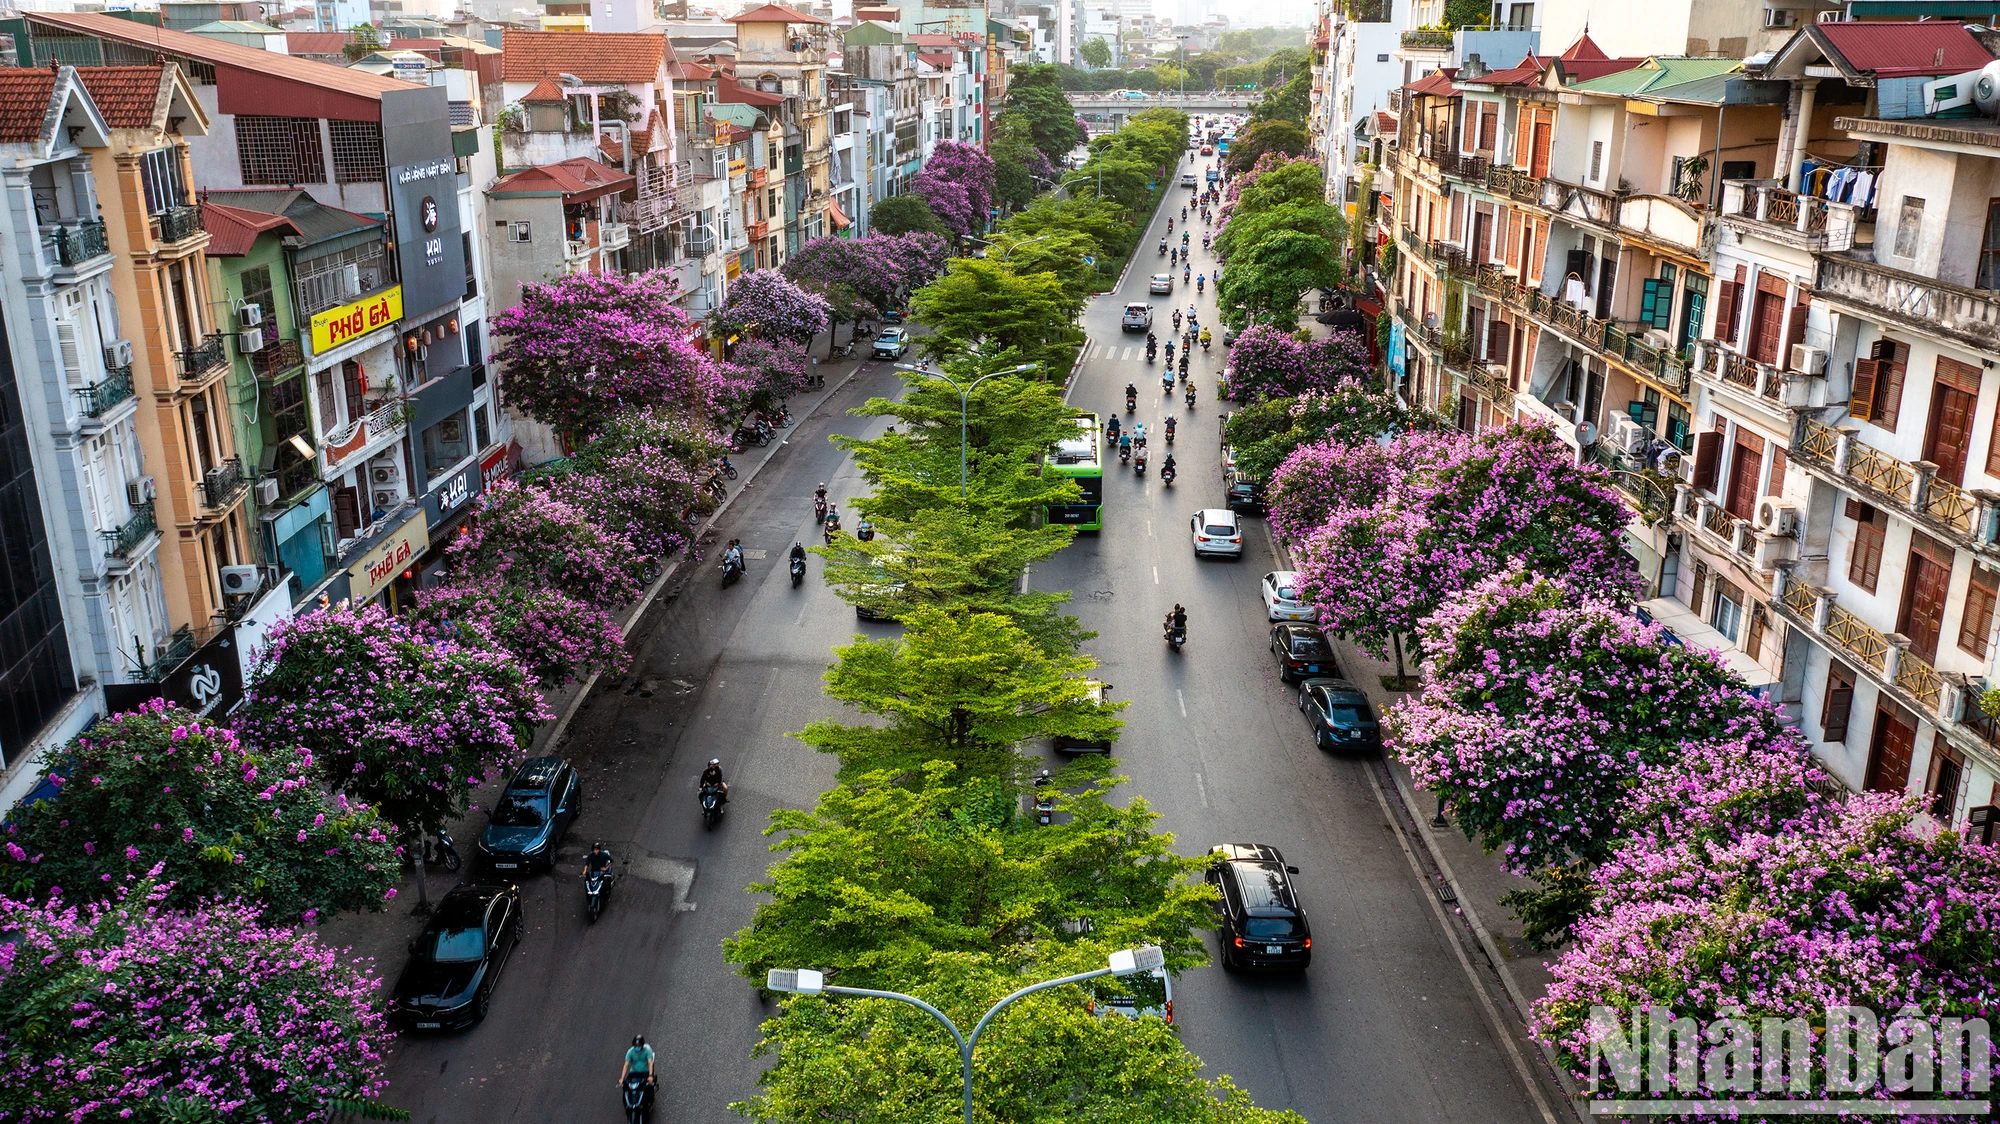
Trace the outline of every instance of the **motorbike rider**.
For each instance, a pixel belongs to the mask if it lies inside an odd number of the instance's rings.
[[[1190,280],[1192,275],[1191,266],[1183,265],[1183,284],[1186,284]]]
[[[1177,333],[1180,329],[1182,316],[1177,308],[1172,315],[1173,328]]]
[[[609,874],[614,864],[613,856],[604,846],[603,842],[594,842],[583,867],[583,873],[586,877],[592,873]]]
[[[1129,382],[1125,390],[1125,394],[1128,399],[1136,398],[1138,392],[1135,383]]]
[[[1204,291],[1206,278],[1205,274],[1201,274],[1196,277],[1197,292]]]
[[[721,803],[726,804],[729,792],[729,786],[724,780],[719,758],[712,758],[699,777],[698,787],[704,790],[711,786],[719,787],[721,794]]]
[[[1184,607],[1178,602],[1166,616],[1164,623],[1165,632],[1170,636],[1176,631],[1180,631],[1184,636],[1186,627],[1186,613]]]
[[[645,1076],[649,1087],[656,1086],[656,1076],[654,1070],[655,1051],[647,1044],[643,1035],[635,1035],[625,1057],[617,1083],[618,1087],[622,1089],[628,1074],[639,1074]]]
[[[795,541],[794,546],[789,553],[789,561],[803,563],[806,558],[806,551],[802,544]]]
[[[1109,419],[1106,425],[1106,438],[1109,440],[1115,440],[1119,435],[1122,428],[1119,418],[1114,414]]]
[[[1200,330],[1199,338],[1199,342],[1205,350],[1209,349],[1211,342],[1211,334],[1209,328],[1205,326]]]
[[[1167,239],[1163,237],[1159,242],[1159,252],[1165,254],[1168,249],[1168,244]]]
[[[1121,458],[1129,458],[1132,442],[1132,436],[1128,433],[1123,435],[1119,439],[1119,446]]]
[[[744,568],[744,555],[739,539],[730,539],[724,553],[724,563],[732,563],[741,572]]]
[[[1181,209],[1181,220],[1185,222],[1187,215],[1187,209],[1184,205]]]
[[[1165,419],[1163,424],[1166,435],[1170,440],[1174,437],[1177,425],[1177,418],[1170,416]]]
[[[1165,347],[1165,353],[1167,362],[1171,364],[1173,360],[1175,352],[1175,341],[1169,340]]]
[[[1170,477],[1177,473],[1176,464],[1173,453],[1170,451],[1164,456],[1160,471],[1163,478]]]
[[[1135,446],[1141,448],[1145,447],[1147,439],[1145,425],[1142,420],[1141,422],[1136,423],[1133,434]]]

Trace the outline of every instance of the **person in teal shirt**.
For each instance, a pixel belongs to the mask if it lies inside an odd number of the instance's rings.
[[[621,1089],[628,1074],[640,1074],[646,1076],[649,1084],[655,1084],[654,1067],[655,1052],[641,1034],[633,1038],[631,1047],[627,1051],[617,1084]]]

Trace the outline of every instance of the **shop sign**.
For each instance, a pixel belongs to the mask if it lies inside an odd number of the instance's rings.
[[[385,290],[366,296],[360,300],[316,314],[311,319],[311,341],[314,354],[323,354],[345,343],[394,324],[403,317],[402,286],[393,286]]]
[[[350,569],[350,597],[357,603],[366,602],[388,585],[397,574],[422,554],[428,545],[428,521],[420,509],[411,520],[363,555]]]

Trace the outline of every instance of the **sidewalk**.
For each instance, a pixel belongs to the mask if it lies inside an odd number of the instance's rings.
[[[418,899],[415,870],[405,869],[396,887],[396,896],[384,913],[342,913],[326,921],[316,932],[325,945],[374,962],[384,988],[391,986],[406,954],[404,945],[421,931],[423,921],[410,914]],[[853,378],[865,358],[828,362],[825,358],[826,339],[823,334],[816,342],[817,369],[826,374],[826,386],[787,401],[794,423],[767,447],[754,447],[733,459],[740,478],[727,482],[730,494],[702,526],[703,533],[716,524],[785,445],[788,435]],[[474,792],[467,817],[451,826],[452,837],[466,865],[456,876],[437,869],[428,869],[426,881],[434,902],[474,864],[474,849],[487,807],[496,799],[506,779],[503,775]],[[555,719],[539,728],[525,756],[552,752],[563,743],[569,723],[597,683],[598,675],[568,685],[544,696]],[[621,614],[621,628],[627,639],[637,630],[654,601],[692,564],[685,554],[667,565],[638,601]]]

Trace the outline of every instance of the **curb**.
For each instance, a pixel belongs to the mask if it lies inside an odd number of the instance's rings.
[[[716,524],[768,464],[789,442],[789,437],[774,442],[762,451],[762,458],[754,465],[739,471],[738,485],[693,533],[697,542],[701,533]],[[535,738],[535,749],[542,749],[559,742],[581,706],[595,688],[601,673],[595,671],[578,686],[573,696],[554,723]],[[666,566],[658,578],[650,585],[621,626],[621,639],[628,639],[643,619],[647,611],[688,560],[683,554]],[[868,360],[856,363],[846,376],[831,384],[814,404],[813,409],[824,403],[854,380]],[[797,419],[801,424],[810,411]]]

